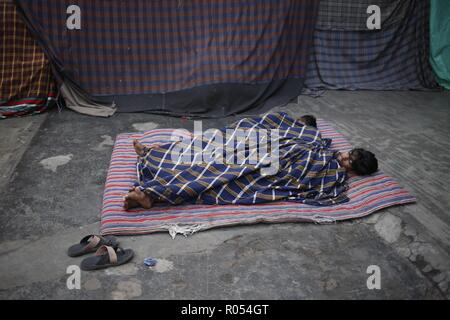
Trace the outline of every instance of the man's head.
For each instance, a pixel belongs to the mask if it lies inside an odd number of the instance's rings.
[[[303,116],[299,118],[299,122],[300,121],[305,124],[305,125],[310,126],[317,128],[316,118],[314,116],[310,115],[303,115]]]
[[[342,166],[349,171],[356,173],[358,175],[370,175],[378,170],[378,161],[373,153],[369,151],[365,150],[361,148],[357,148],[347,152],[338,153],[337,159]]]

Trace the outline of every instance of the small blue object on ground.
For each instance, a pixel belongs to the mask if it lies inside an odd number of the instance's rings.
[[[144,264],[147,266],[151,267],[156,265],[157,261],[156,259],[150,258],[145,258],[144,260]]]

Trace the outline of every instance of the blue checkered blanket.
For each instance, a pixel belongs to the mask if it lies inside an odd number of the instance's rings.
[[[320,131],[288,116],[285,112],[267,114],[263,117],[245,118],[223,129],[211,130],[202,135],[183,135],[172,137],[172,142],[150,148],[144,157],[139,157],[137,164],[139,182],[135,184],[155,199],[172,204],[190,203],[205,204],[253,204],[281,200],[291,200],[313,205],[331,205],[348,201],[346,194],[346,171],[339,164],[335,156],[335,151],[330,149],[331,139],[322,138]]]

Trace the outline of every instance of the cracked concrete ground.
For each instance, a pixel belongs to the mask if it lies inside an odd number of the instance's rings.
[[[173,241],[168,232],[132,237],[120,237],[121,246],[135,250],[135,257],[131,263],[119,267],[93,272],[81,272],[81,290],[67,288],[67,266],[79,264],[83,257],[70,259],[66,254],[67,247],[76,242],[85,234],[98,233],[103,189],[115,136],[120,133],[159,128],[193,128],[193,121],[147,114],[118,114],[108,119],[89,117],[65,110],[25,118],[0,121],[0,155],[2,203],[0,209],[0,298],[9,299],[328,299],[450,299],[450,199],[445,183],[450,180],[450,94],[445,92],[351,92],[329,91],[322,98],[299,97],[298,102],[279,108],[295,116],[308,113],[327,119],[356,146],[368,148],[376,153],[385,172],[393,176],[419,200],[414,204],[388,208],[365,218],[326,225],[303,223],[266,224],[213,229],[186,237],[178,236]],[[366,269],[371,265],[380,266],[381,290],[368,290]],[[204,120],[202,129],[215,128],[234,121],[236,117]],[[155,257],[159,263],[154,267],[147,267],[142,263],[145,257]]]

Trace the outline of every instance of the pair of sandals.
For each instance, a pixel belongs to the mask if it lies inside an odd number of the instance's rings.
[[[133,250],[129,249],[124,249],[120,247],[117,238],[113,236],[87,235],[77,244],[71,246],[68,250],[68,255],[71,257],[76,257],[95,252],[95,255],[82,260],[80,267],[82,270],[89,271],[122,265],[128,262],[133,258],[134,254]]]

